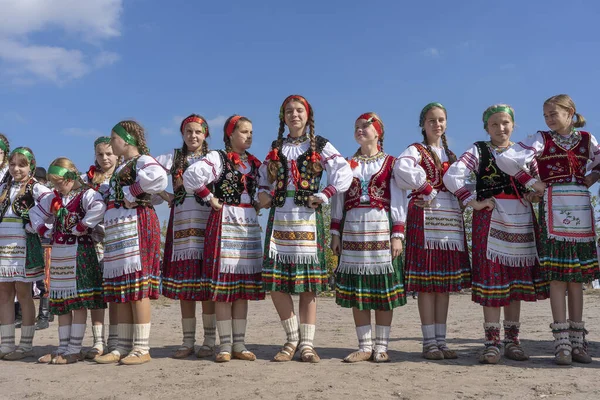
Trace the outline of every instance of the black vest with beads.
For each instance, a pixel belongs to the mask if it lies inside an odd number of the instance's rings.
[[[310,207],[308,200],[310,195],[311,196],[319,192],[320,182],[322,175],[322,171],[316,174],[308,170],[309,161],[312,154],[310,146],[305,153],[300,155],[296,161],[297,166],[300,174],[300,180],[297,184],[297,188],[294,195],[294,203],[299,206]],[[271,204],[276,207],[283,207],[287,195],[288,169],[287,159],[280,150],[279,155],[281,166],[277,172],[277,177],[275,183],[275,193]],[[315,137],[316,153],[321,154],[328,140],[318,135]],[[275,148],[278,144],[274,141],[271,148]]]
[[[114,189],[115,195],[115,203],[119,205],[119,206],[123,204],[124,195],[122,187],[131,185],[136,182],[137,172],[137,161],[141,155],[131,158],[127,163],[119,172],[114,174],[111,178],[110,186]],[[146,207],[152,207],[151,201],[152,195],[147,193],[143,193],[136,197],[136,202],[139,206]]]
[[[184,157],[184,156],[180,148],[176,148],[174,151],[174,157],[172,166],[170,172],[172,179],[172,184],[174,191],[174,203],[176,206],[184,203],[186,196],[186,191],[184,185],[182,184],[177,187],[175,185],[175,178],[178,173],[177,168],[180,163],[180,159]],[[194,197],[197,203],[204,206],[209,205],[201,197],[194,193]],[[181,173],[185,172],[190,165],[186,156],[183,162],[183,169]]]
[[[511,177],[500,169],[497,165],[494,157],[487,142],[481,141],[475,143],[479,153],[479,167],[476,173],[476,186],[477,200],[481,201],[502,193],[510,195],[515,195],[515,188],[519,191],[518,196],[525,192],[525,188],[515,180],[511,181]]]
[[[213,195],[228,205],[239,205],[241,202],[241,197],[245,189],[246,189],[253,207],[255,203],[254,199],[257,183],[258,168],[253,162],[249,161],[250,171],[244,178],[244,174],[236,169],[235,166],[229,159],[226,152],[222,150],[217,151],[221,159],[221,162],[223,167],[220,175],[214,183]]]
[[[9,188],[5,188],[7,191],[6,196],[2,204],[0,204],[0,223],[3,218],[9,206],[11,206],[14,213],[22,219],[25,225],[30,222],[29,213],[30,209],[35,206],[35,202],[33,194],[33,186],[38,183],[35,178],[31,178],[25,185],[24,193],[21,195],[16,197],[12,205],[10,203],[10,197]]]

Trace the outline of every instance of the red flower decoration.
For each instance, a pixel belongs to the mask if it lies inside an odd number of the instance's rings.
[[[91,165],[87,173],[87,176],[90,182],[92,181],[95,175],[97,169],[95,165]]]
[[[356,160],[352,159],[350,159],[349,164],[350,162],[350,167],[353,169],[355,169],[359,164]]]
[[[443,162],[442,165],[442,175],[446,173],[449,168],[450,165],[449,162]]]
[[[60,198],[60,195],[54,189],[54,197],[51,202],[50,210],[52,214],[57,215],[58,212],[62,206],[62,202]]]
[[[239,165],[243,163],[242,162],[238,153],[233,152],[229,152],[227,155],[228,159],[235,165]]]
[[[267,160],[278,161],[280,160],[278,153],[278,148],[273,148],[268,154],[266,158]]]

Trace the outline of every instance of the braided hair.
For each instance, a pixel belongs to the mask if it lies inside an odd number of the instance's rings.
[[[441,109],[444,113],[447,120],[447,111],[445,107],[439,103],[431,103],[425,106],[421,112],[419,124],[421,128],[421,132],[423,137],[423,143],[438,169],[442,171],[442,165],[441,161],[437,155],[432,149],[430,145],[428,144],[425,126],[426,115],[431,109],[436,108]],[[448,147],[446,133],[444,132],[441,137],[442,146],[448,159],[449,164],[453,164],[456,160],[456,156]]]
[[[126,120],[119,123],[123,128],[137,140],[137,149],[141,155],[149,155],[149,148],[148,148],[145,136],[145,131],[143,127],[138,123],[134,121],[130,120]]]
[[[185,131],[185,127],[190,119],[200,119],[204,122],[201,124],[203,128],[205,136],[204,140],[201,146],[200,154],[205,156],[208,152],[208,144],[206,140],[210,135],[209,128],[205,118],[200,115],[196,114],[192,114],[182,120],[180,127],[180,131],[183,137]],[[176,160],[174,160],[175,168],[176,171],[185,171],[185,165],[189,150],[184,140],[181,148],[180,157]],[[173,178],[175,189],[179,187],[183,184],[183,177],[181,176],[173,175]]]
[[[384,150],[383,146],[384,138],[384,134],[385,130],[384,125],[379,115],[374,112],[369,112],[362,114],[359,118],[359,119],[364,116],[369,115],[371,118],[376,119],[379,124],[381,128],[381,132],[378,136],[378,150],[381,152],[385,151]],[[361,148],[360,146],[354,154],[353,157],[357,157],[361,155]],[[373,121],[371,121],[372,125]]]

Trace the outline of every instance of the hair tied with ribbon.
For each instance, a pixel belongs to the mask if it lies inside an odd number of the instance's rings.
[[[242,162],[239,154],[235,152],[231,152],[227,153],[227,155],[228,158],[235,166],[243,164],[242,163]]]
[[[279,156],[279,152],[278,148],[274,148],[268,153],[266,159],[272,161],[278,161],[280,160]]]
[[[313,151],[311,156],[310,157],[311,162],[315,163],[320,161],[321,159],[321,155],[315,151]]]

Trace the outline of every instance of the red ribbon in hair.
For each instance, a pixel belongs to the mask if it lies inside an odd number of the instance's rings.
[[[364,119],[371,123],[377,132],[380,137],[383,133],[381,124],[378,118],[376,118],[373,114],[369,113],[365,113],[363,114],[357,118],[357,121],[361,119]]]
[[[311,162],[315,163],[321,160],[321,155],[316,152],[313,151],[313,152],[310,158]]]
[[[229,121],[225,130],[226,135],[230,138],[232,134],[238,121],[242,118],[242,116],[236,115],[237,116],[233,116]]]
[[[297,101],[301,102],[304,106],[308,115],[310,115],[311,111],[311,109],[310,105],[306,99],[302,96],[298,95],[289,95],[284,101],[281,107],[281,111],[280,113],[281,119],[283,119],[284,111],[287,104],[292,101]]]
[[[195,122],[200,124],[204,126],[207,126],[207,124],[203,119],[196,116],[190,116],[183,121],[181,125],[181,132],[183,135],[185,128],[185,127],[188,123]],[[207,130],[205,133],[208,138],[209,134]]]
[[[96,166],[95,165],[91,165],[87,173],[87,176],[90,182],[92,181],[94,177],[97,170]]]
[[[238,153],[234,152],[229,152],[227,155],[228,159],[236,166],[242,164],[241,158],[240,157]]]
[[[280,159],[278,153],[278,148],[274,148],[268,153],[266,159],[272,161],[279,161]]]

